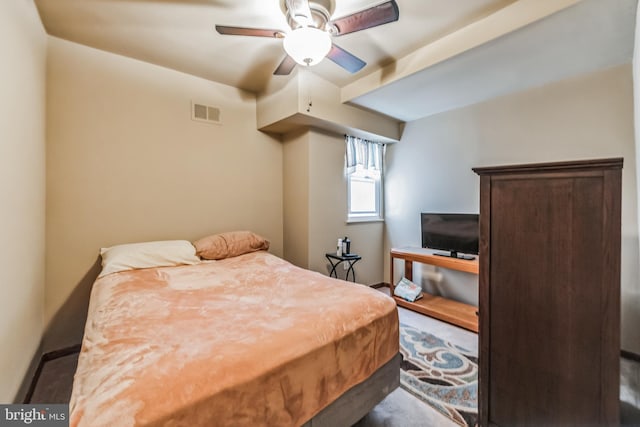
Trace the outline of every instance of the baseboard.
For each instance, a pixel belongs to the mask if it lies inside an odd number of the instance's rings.
[[[370,285],[371,289],[372,288],[378,289],[376,288],[390,287],[388,283],[382,282],[379,283]]]
[[[23,376],[21,383],[19,388],[15,394],[12,403],[15,404],[22,404],[24,399],[23,398],[26,394],[31,386],[31,383],[40,363],[41,356],[43,351],[42,342],[40,342],[36,350],[33,354],[29,365],[27,370]]]
[[[639,354],[629,351],[622,349],[621,352],[621,357],[630,360],[640,363],[640,354]]]
[[[43,368],[44,364],[49,361],[76,353],[80,352],[81,344],[77,344],[72,346],[61,349],[56,350],[42,354],[36,369],[22,403],[26,404],[30,403],[32,397]]]

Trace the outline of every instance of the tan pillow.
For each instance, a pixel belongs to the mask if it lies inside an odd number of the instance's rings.
[[[232,232],[227,232],[208,236],[198,240],[193,243],[196,249],[196,254],[204,259],[215,260],[222,259],[260,250],[267,250],[269,247],[269,241],[262,237],[250,231],[236,231]]]
[[[102,270],[98,278],[111,273],[128,270],[145,268],[196,264],[202,261],[196,256],[194,247],[189,241],[183,240],[174,240],[172,241],[159,241],[118,245],[107,248],[102,248],[100,252],[102,260]]]

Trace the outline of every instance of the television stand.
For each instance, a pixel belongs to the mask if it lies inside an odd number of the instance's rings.
[[[445,253],[433,253],[433,255],[453,258],[465,260],[474,260],[475,256],[463,254],[458,254],[458,252],[454,251],[450,251],[450,253],[449,254]]]
[[[413,262],[417,262],[465,272],[473,274],[479,274],[479,264],[477,259],[467,260],[446,256],[438,256],[431,251],[420,248],[405,248],[401,249],[392,249],[390,253],[390,293],[398,305],[411,310],[461,327],[474,332],[478,333],[478,307],[423,292],[423,297],[413,303],[394,296],[394,259],[404,260],[404,277],[412,281],[413,273]]]

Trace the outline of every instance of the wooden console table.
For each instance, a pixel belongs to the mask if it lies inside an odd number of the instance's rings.
[[[478,322],[477,307],[423,292],[423,298],[414,302],[410,302],[398,297],[393,296],[394,290],[394,259],[404,259],[404,276],[411,281],[413,276],[413,262],[417,262],[475,274],[479,274],[479,265],[478,260],[465,260],[435,255],[430,251],[420,248],[392,249],[390,253],[390,292],[398,305],[406,308],[478,333]]]

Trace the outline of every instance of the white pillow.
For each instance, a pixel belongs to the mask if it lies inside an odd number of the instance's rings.
[[[189,241],[183,240],[175,240],[171,241],[159,241],[118,245],[107,248],[101,248],[100,253],[102,260],[102,271],[98,277],[117,272],[134,269],[182,265],[186,264],[190,265],[199,263],[200,259],[195,255],[196,249]]]

